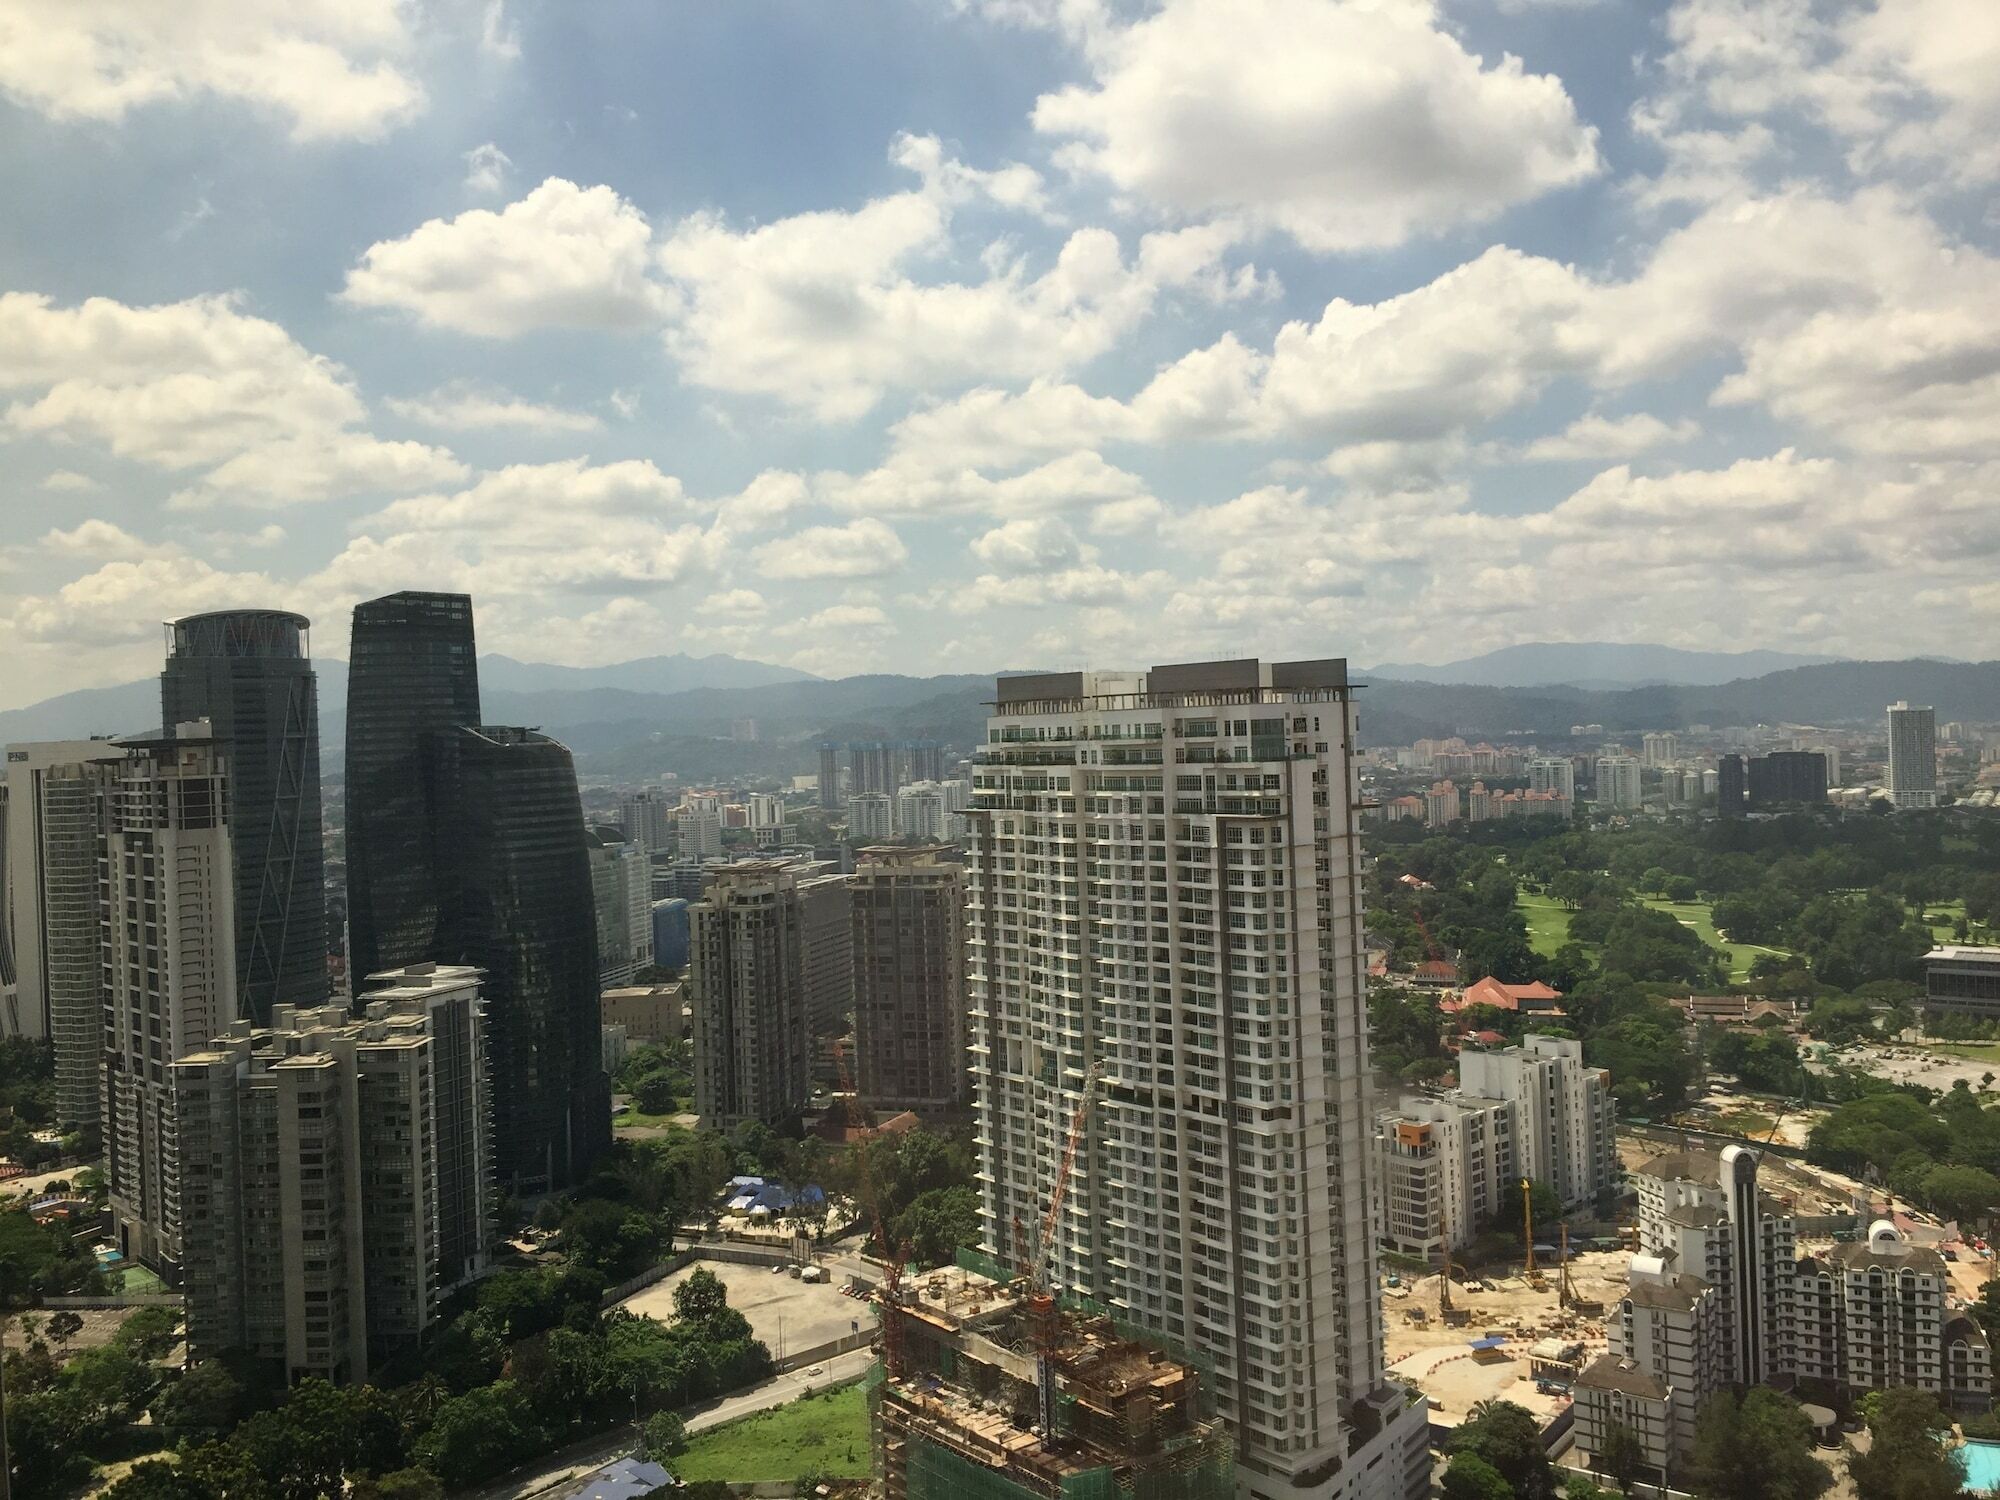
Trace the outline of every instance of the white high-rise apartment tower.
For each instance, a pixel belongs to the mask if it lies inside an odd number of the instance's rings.
[[[1915,707],[1902,700],[1888,707],[1888,756],[1887,783],[1890,800],[1898,808],[1921,808],[1937,806],[1935,708],[1927,706]]]
[[[206,722],[178,725],[171,740],[123,743],[129,752],[110,791],[105,825],[106,921],[102,937],[104,989],[103,1135],[112,1235],[126,1261],[139,1260],[177,1284],[181,1265],[180,1158],[171,1069],[176,1060],[203,1048],[237,1019],[233,846],[227,819],[227,771],[223,751]]]
[[[967,970],[986,1249],[1009,1263],[1043,1219],[1074,1120],[1090,1101],[1051,1251],[1051,1281],[1213,1361],[1220,1412],[1237,1434],[1239,1491],[1248,1500],[1398,1500],[1427,1493],[1426,1406],[1385,1378],[1376,1253],[1376,1172],[1365,1019],[1360,864],[1350,766],[1354,724],[1345,661],[1236,661],[1156,667],[1149,672],[1072,672],[1004,678],[975,771]]]
[[[1597,758],[1595,801],[1600,808],[1619,809],[1636,809],[1642,806],[1641,764],[1638,758],[1628,755],[1609,755]]]
[[[1573,800],[1575,791],[1575,763],[1567,757],[1541,757],[1529,761],[1527,768],[1531,790],[1537,792],[1557,792]]]

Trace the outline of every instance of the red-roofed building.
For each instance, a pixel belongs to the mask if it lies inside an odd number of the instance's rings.
[[[1562,1017],[1567,1013],[1561,1008],[1562,993],[1539,981],[1523,984],[1507,984],[1492,976],[1488,976],[1466,987],[1457,999],[1448,998],[1440,1002],[1440,1009],[1449,1015],[1475,1005],[1488,1005],[1504,1011],[1539,1017]]]

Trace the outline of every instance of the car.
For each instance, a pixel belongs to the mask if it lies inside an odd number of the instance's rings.
[[[809,1376],[818,1376],[824,1374],[824,1366],[816,1364],[807,1369],[805,1373]]]

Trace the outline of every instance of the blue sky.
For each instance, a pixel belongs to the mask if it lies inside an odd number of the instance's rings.
[[[0,0],[0,637],[0,707],[156,669],[160,618],[195,609],[284,602],[316,617],[318,649],[339,656],[351,603],[402,586],[472,591],[487,648],[575,664],[719,649],[835,674],[1129,662],[1227,650],[1433,661],[1550,637],[1976,657],[2000,610],[2000,282],[1991,194],[2000,163],[2000,8],[1967,0],[882,0],[843,5],[788,0],[303,0],[280,8],[198,0],[165,11],[120,0]]]

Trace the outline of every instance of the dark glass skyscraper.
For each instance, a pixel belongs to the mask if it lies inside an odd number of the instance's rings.
[[[561,1187],[577,1181],[609,1139],[609,1087],[602,1066],[596,922],[586,836],[573,763],[565,746],[530,730],[481,726],[471,600],[463,595],[404,592],[363,603],[355,609],[346,743],[350,956],[358,994],[368,974],[430,960],[484,969],[498,1179],[519,1194]]]
[[[439,958],[484,969],[488,1013],[497,1176],[518,1195],[567,1186],[582,1177],[610,1137],[609,1087],[602,1063],[596,924],[584,822],[572,760],[565,746],[530,729],[470,725],[429,734],[430,783],[436,793]]]
[[[318,1005],[329,994],[316,684],[307,649],[308,619],[282,610],[239,610],[189,616],[170,625],[169,654],[161,680],[164,733],[180,724],[207,718],[226,755],[234,858],[237,994],[240,1011],[264,1025],[274,1004]]]
[[[432,855],[437,842],[426,762],[426,742],[432,732],[479,724],[480,710],[472,604],[464,594],[402,592],[361,603],[354,611],[346,728],[346,833],[350,967],[357,989],[368,974],[437,958],[438,878]]]

